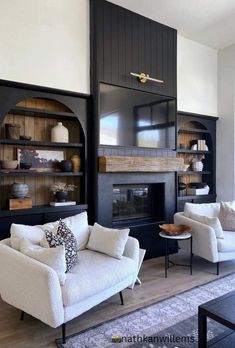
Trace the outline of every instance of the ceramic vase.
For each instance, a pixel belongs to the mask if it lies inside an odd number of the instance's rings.
[[[18,182],[14,183],[11,187],[11,195],[15,198],[22,198],[26,197],[27,194],[29,189],[28,185],[23,183],[16,183]]]
[[[72,163],[73,167],[73,172],[80,172],[81,166],[81,160],[79,155],[73,155],[71,158]]]
[[[5,135],[7,139],[12,139],[16,140],[20,139],[20,130],[21,126],[18,124],[7,124],[9,123],[5,124]]]
[[[66,202],[68,198],[68,191],[57,191],[55,195],[58,202]]]
[[[195,171],[202,171],[203,169],[203,163],[201,161],[197,161],[193,163],[192,164],[192,170]]]
[[[69,133],[67,128],[63,126],[62,122],[58,122],[56,126],[51,129],[51,141],[54,142],[61,142],[68,143],[69,141]]]
[[[73,168],[73,164],[72,161],[68,160],[64,160],[60,162],[60,167],[63,172],[72,172]]]

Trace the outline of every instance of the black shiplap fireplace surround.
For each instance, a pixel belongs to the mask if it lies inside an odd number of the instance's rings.
[[[164,255],[165,252],[163,240],[158,236],[159,228],[159,224],[171,221],[175,210],[175,172],[164,172],[162,173],[98,173],[98,220],[101,225],[120,228],[126,227],[130,228],[130,236],[136,237],[140,243],[140,247],[146,249],[146,258],[150,258]],[[129,195],[131,188],[137,188],[149,187],[152,195],[150,212],[144,216],[140,217],[130,214],[130,219],[126,216],[119,219],[115,219],[113,209],[114,189],[118,187],[129,189]],[[177,250],[173,247],[172,252]]]

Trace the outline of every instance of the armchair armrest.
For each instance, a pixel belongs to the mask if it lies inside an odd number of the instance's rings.
[[[0,243],[0,292],[2,299],[6,302],[39,319],[45,323],[55,328],[64,322],[64,314],[61,291],[59,281],[56,273],[52,268],[17,251],[8,246],[4,243]]]
[[[137,239],[132,237],[128,237],[127,243],[126,243],[123,255],[124,256],[128,257],[134,260],[138,266],[139,258],[139,243]]]
[[[217,241],[214,229],[211,227],[202,223],[196,221],[190,218],[184,216],[183,213],[176,213],[174,216],[174,224],[184,224],[190,226],[192,229],[193,253],[212,262],[218,262],[219,260],[218,254]],[[180,242],[180,246],[185,249],[189,250],[187,246],[187,241]]]
[[[137,278],[139,270],[139,256],[140,252],[139,243],[137,239],[132,237],[128,237],[127,243],[126,243],[123,255],[124,256],[128,257],[134,260],[135,264],[135,273],[133,279],[133,284],[134,284]],[[133,286],[132,287],[133,289]]]

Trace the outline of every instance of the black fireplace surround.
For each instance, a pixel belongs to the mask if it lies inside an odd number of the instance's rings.
[[[159,224],[166,222],[171,222],[175,207],[175,172],[151,173],[99,173],[98,178],[98,213],[97,220],[101,225],[119,228],[130,227],[130,236],[136,237],[140,243],[140,247],[146,249],[146,258],[150,258],[164,255],[165,252],[163,240],[158,236],[159,228]],[[174,245],[171,251],[176,251]]]

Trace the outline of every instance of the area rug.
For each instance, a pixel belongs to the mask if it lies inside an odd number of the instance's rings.
[[[125,347],[152,348],[156,347],[163,348],[196,348],[198,344],[197,317],[198,306],[203,303],[225,294],[231,291],[235,290],[235,273],[232,274],[206,284],[197,287],[151,305],[122,316],[73,335],[67,337],[66,344],[62,344],[60,340],[56,340],[57,346],[61,348],[120,348]],[[208,340],[213,339],[218,335],[227,334],[227,329],[221,325],[213,321],[209,321],[208,328]]]

